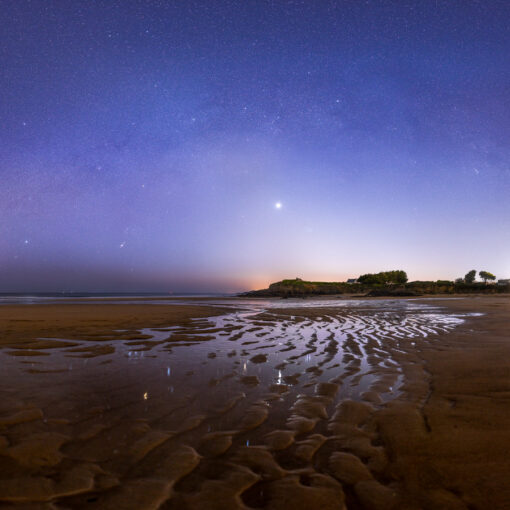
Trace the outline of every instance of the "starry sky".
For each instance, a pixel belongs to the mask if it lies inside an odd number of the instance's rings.
[[[338,281],[367,272],[403,268],[411,279],[455,278],[474,268],[510,278],[510,2],[489,0],[301,1],[282,0],[54,1],[3,0],[0,19],[0,291],[98,291],[229,292],[259,288],[285,277]]]

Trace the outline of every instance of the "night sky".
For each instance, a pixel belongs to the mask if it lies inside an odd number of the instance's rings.
[[[0,291],[233,291],[264,287],[281,278],[341,280],[367,272],[403,268],[412,279],[456,278],[475,268],[491,271],[499,278],[510,277],[510,2],[489,0],[351,1],[49,1],[3,0],[0,19]]]

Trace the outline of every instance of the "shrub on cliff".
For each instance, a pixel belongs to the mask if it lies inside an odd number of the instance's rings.
[[[366,274],[362,275],[358,278],[358,282],[363,284],[372,285],[392,283],[397,284],[405,284],[408,280],[406,272],[402,270],[394,270],[390,271],[380,272],[376,274]]]

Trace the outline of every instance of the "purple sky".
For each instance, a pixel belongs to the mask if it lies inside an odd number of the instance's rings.
[[[403,268],[411,279],[455,278],[476,267],[510,278],[510,28],[510,3],[503,1],[323,1],[139,1],[14,1],[3,1],[0,18],[0,291],[235,291],[264,286],[282,278],[341,280],[367,272]]]

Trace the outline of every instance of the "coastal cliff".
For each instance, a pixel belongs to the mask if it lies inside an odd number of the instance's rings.
[[[510,292],[510,285],[503,285],[479,283],[460,283],[440,280],[436,281],[417,281],[399,284],[371,284],[339,282],[315,282],[297,279],[287,279],[270,284],[267,289],[253,290],[240,295],[246,297],[301,297],[321,295],[331,295],[354,294],[370,297],[386,296],[391,297],[418,296],[426,294],[469,294],[482,293],[487,294],[506,293]]]

